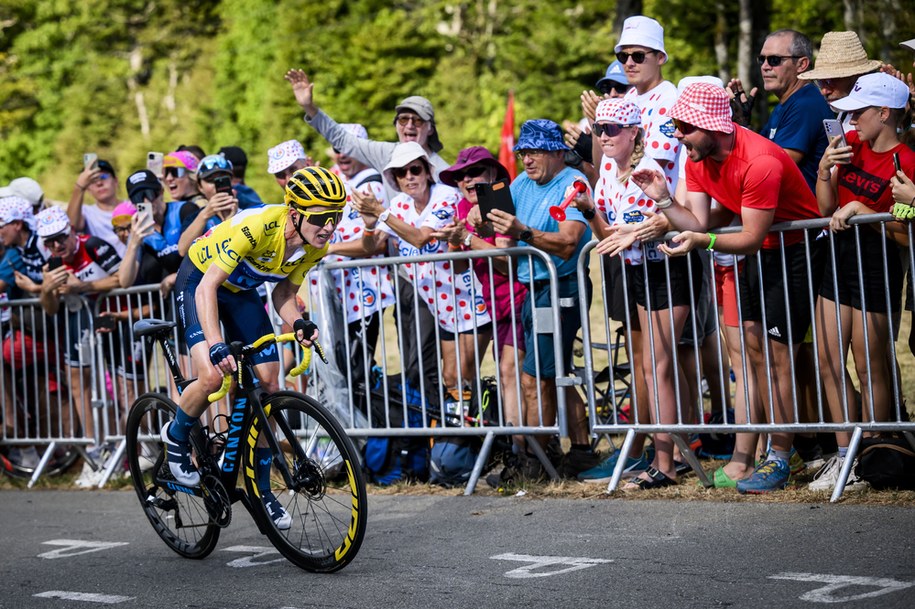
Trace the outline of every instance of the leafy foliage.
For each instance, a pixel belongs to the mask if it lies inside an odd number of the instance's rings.
[[[688,74],[735,72],[738,3],[683,0],[608,3],[600,0],[329,0],[319,3],[298,0],[97,0],[86,4],[57,0],[8,0],[0,6],[0,182],[26,174],[39,178],[50,198],[67,199],[85,150],[111,160],[122,176],[143,165],[147,150],[169,151],[181,144],[197,143],[209,152],[228,144],[242,145],[249,153],[248,182],[269,199],[280,195],[264,170],[266,148],[295,137],[320,159],[328,146],[306,126],[282,76],[289,67],[302,67],[315,82],[315,99],[334,119],[365,124],[374,139],[393,139],[392,109],[403,96],[421,94],[433,101],[447,158],[471,143],[497,148],[507,92],[515,91],[517,120],[543,116],[557,120],[578,117],[580,91],[592,87],[613,57],[614,24],[622,22],[614,7],[641,7],[664,24],[669,61],[664,75],[673,82]],[[817,40],[829,29],[844,29],[842,4],[825,0],[766,0],[771,28],[796,27]],[[897,48],[887,49],[874,14],[899,7],[899,0],[879,0],[856,12],[868,51],[907,67],[911,58]],[[719,66],[714,51],[716,23],[722,23],[731,65]],[[890,11],[897,15],[895,32],[915,32],[911,11]]]

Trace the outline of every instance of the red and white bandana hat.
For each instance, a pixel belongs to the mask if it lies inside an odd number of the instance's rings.
[[[609,122],[620,125],[641,125],[641,113],[639,107],[633,102],[619,98],[614,99],[606,99],[599,102],[596,108],[595,117],[595,122]]]
[[[705,82],[698,82],[687,86],[669,112],[669,117],[708,131],[715,131],[729,134],[734,131],[734,127],[728,94],[724,88]]]

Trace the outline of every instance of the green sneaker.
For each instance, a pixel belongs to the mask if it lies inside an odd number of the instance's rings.
[[[725,472],[723,467],[719,467],[714,471],[713,478],[713,488],[737,488],[737,481],[729,477]]]

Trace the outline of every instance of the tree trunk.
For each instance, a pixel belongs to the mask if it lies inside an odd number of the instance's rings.
[[[614,31],[617,41],[622,30],[624,20],[631,16],[643,14],[643,2],[640,0],[617,0],[616,5],[616,14],[614,22]]]
[[[740,0],[739,5],[738,30],[738,40],[737,73],[738,77],[744,85],[747,91],[751,90],[753,80],[751,72],[753,36],[753,20],[751,0]]]
[[[144,138],[148,138],[150,134],[150,127],[147,109],[145,103],[144,94],[139,88],[137,75],[142,71],[142,53],[140,48],[136,47],[131,52],[129,57],[130,75],[127,80],[128,90],[133,93],[135,103],[141,132]]]
[[[725,3],[721,0],[716,0],[716,14],[717,12],[714,42],[714,47],[719,77],[726,85],[730,79],[728,46],[727,41],[727,21],[725,13]]]

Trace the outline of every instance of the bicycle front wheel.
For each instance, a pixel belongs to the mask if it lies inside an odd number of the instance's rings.
[[[339,570],[351,562],[361,546],[366,528],[367,504],[365,483],[355,447],[338,422],[327,410],[310,397],[294,392],[279,392],[267,397],[265,409],[270,427],[281,449],[274,457],[269,470],[269,490],[287,513],[281,522],[275,522],[263,499],[268,483],[258,480],[264,473],[265,463],[258,467],[254,445],[264,432],[263,423],[254,418],[248,430],[249,446],[244,452],[245,481],[252,509],[275,547],[290,561],[308,571],[329,573]]]
[[[150,393],[141,396],[135,401],[128,416],[126,434],[126,450],[131,477],[142,508],[157,534],[174,551],[184,557],[195,559],[204,558],[212,552],[218,542],[220,527],[213,523],[202,498],[181,490],[169,472],[164,444],[160,435],[162,427],[175,416],[177,405],[165,395]]]

